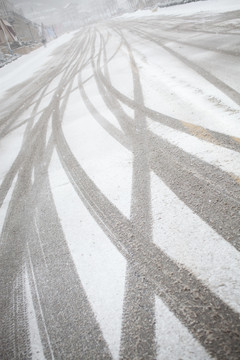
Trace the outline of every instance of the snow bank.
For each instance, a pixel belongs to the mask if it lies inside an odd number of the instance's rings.
[[[70,32],[72,33],[65,34],[61,36],[55,40],[48,43],[46,48],[42,47],[37,49],[29,54],[21,56],[20,58],[4,67],[0,69],[0,81],[1,85],[0,90],[0,98],[4,96],[5,91],[18,84],[30,78],[40,68],[45,65],[50,58],[54,50],[63,44],[69,41],[73,36],[75,32]]]
[[[220,13],[238,10],[240,9],[240,0],[203,0],[201,1],[193,2],[185,4],[176,5],[174,6],[169,6],[165,8],[159,8],[155,11],[149,10],[139,10],[133,13],[127,14],[122,15],[121,18],[134,18],[150,16],[169,15],[173,15],[177,16],[188,15],[196,14],[201,12],[216,13]]]
[[[240,4],[239,0],[202,0],[204,1],[191,2],[191,3],[174,6],[165,8],[161,8],[159,9],[158,14],[167,15],[185,15],[197,13],[202,12],[210,12],[219,13],[232,11],[239,10],[240,8]]]

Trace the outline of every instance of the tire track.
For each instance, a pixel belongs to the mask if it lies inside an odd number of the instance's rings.
[[[116,98],[129,107],[134,110],[136,107],[143,112],[146,116],[152,120],[160,123],[167,126],[185,133],[196,136],[200,138],[204,138],[204,140],[214,144],[216,144],[229,149],[240,152],[239,139],[231,137],[227,135],[210,130],[194,124],[185,122],[158,112],[135,102],[116,89],[106,78],[102,72],[99,68],[98,75],[99,77],[104,84],[107,89],[116,96]],[[208,136],[204,136],[207,132]]]
[[[129,266],[133,268],[140,278],[142,282],[147,282],[157,296],[161,297],[162,299],[170,309],[208,351],[219,359],[226,359],[226,353],[229,359],[238,359],[239,354],[238,339],[240,332],[240,328],[238,314],[231,310],[227,305],[214,295],[198,280],[189,272],[176,264],[169,258],[154,244],[145,241],[141,234],[134,235],[132,223],[123,216],[104,196],[88,177],[74,157],[64,137],[60,126],[57,122],[57,115],[54,116],[53,130],[56,141],[58,153],[63,166],[70,180],[81,199],[98,224],[113,242],[118,249],[127,259]]]
[[[41,90],[45,86],[50,84],[56,77],[68,69],[68,65],[65,60],[69,58],[69,54],[71,54],[74,42],[73,38],[63,51],[63,55],[58,57],[59,61],[60,62],[56,63],[56,57],[54,60],[54,65],[46,67],[46,70],[42,72],[40,76],[34,77],[21,84],[14,87],[8,91],[8,96],[16,97],[19,92],[22,93],[20,99],[18,96],[16,103],[11,105],[12,111],[0,120],[0,126],[5,126],[2,131],[0,137],[4,136],[10,127],[16,120],[19,116],[23,114],[25,110],[29,108],[34,102],[34,99]]]
[[[165,45],[163,44],[164,38],[159,37],[152,34],[151,35],[147,32],[144,32],[140,30],[135,28],[135,30],[131,29],[132,30],[130,31],[135,33],[139,36],[145,39],[153,42],[157,44],[163,48],[165,50],[183,63],[189,67],[212,84],[226,95],[231,99],[237,104],[240,105],[240,96],[239,92],[238,92],[221,80],[206,70],[191,61],[184,56]],[[126,29],[129,30],[128,26]]]
[[[55,345],[54,352],[58,354],[71,354],[71,358],[79,358],[79,353],[87,355],[87,351],[91,353],[96,350],[96,358],[110,359],[111,357],[98,325],[95,320],[93,313],[90,309],[82,288],[79,285],[79,280],[74,267],[73,269],[71,254],[68,255],[67,245],[64,241],[57,215],[54,211],[53,201],[46,185],[47,169],[53,149],[53,142],[48,143],[48,151],[45,152],[45,140],[49,116],[47,111],[41,119],[38,131],[39,141],[33,144],[22,162],[17,181],[6,219],[6,226],[1,245],[1,258],[3,266],[0,279],[6,281],[5,285],[1,280],[3,292],[0,297],[2,310],[4,314],[2,321],[3,343],[0,349],[1,359],[18,359],[24,354],[24,359],[30,357],[29,342],[22,338],[23,344],[17,343],[22,326],[20,321],[12,336],[12,322],[21,320],[21,308],[11,316],[12,308],[7,299],[11,299],[12,287],[14,283],[14,279],[19,273],[21,266],[26,260],[26,238],[30,241],[29,246],[30,252],[36,254],[36,249],[31,242],[37,239],[33,214],[36,205],[41,214],[39,218],[40,226],[44,221],[44,230],[49,229],[44,239],[46,244],[45,254],[52,268],[45,278],[38,279],[38,289],[44,296],[44,304],[48,303],[45,313],[48,323],[48,331],[52,329],[51,338]],[[54,239],[59,243],[54,245],[54,251],[58,249],[60,238],[63,244],[61,251],[65,257],[64,265],[59,263],[61,258],[57,256],[58,268],[51,257],[51,250],[49,244],[49,239],[53,240],[56,230],[58,236]],[[49,107],[53,113],[57,104],[56,100],[63,87],[64,82],[69,81],[70,72],[67,71],[57,90],[54,98]],[[63,271],[65,271],[65,285],[64,290],[69,289],[64,299],[59,297],[63,284]],[[36,166],[37,179],[32,187],[31,175],[34,162]],[[41,265],[39,256],[34,264],[34,268],[41,274]],[[81,325],[87,329],[85,336],[79,337]],[[64,334],[69,333],[74,341],[70,343]],[[26,336],[28,325],[27,320],[24,326]],[[80,313],[75,309],[82,309],[84,316]],[[46,357],[50,359],[49,352],[45,351]],[[48,158],[47,168],[43,163]],[[69,294],[73,301],[69,303]],[[13,354],[14,344],[17,350]],[[28,224],[23,220],[28,218]],[[49,298],[49,293],[52,293],[52,298]],[[56,303],[60,307],[61,311],[57,308]],[[61,344],[59,347],[59,339],[61,339]],[[75,66],[79,66],[77,60]],[[58,277],[61,272],[62,277]],[[40,201],[43,196],[43,202]]]
[[[204,45],[200,44],[196,44],[191,42],[180,40],[173,37],[171,38],[165,35],[164,32],[165,31],[167,32],[167,30],[162,30],[161,28],[161,33],[160,38],[165,41],[173,42],[177,44],[182,44],[187,46],[209,51],[221,54],[221,55],[224,54],[228,56],[232,56],[237,57],[239,54],[234,51],[215,48],[210,47],[205,44]],[[149,34],[153,34],[151,33],[147,32],[152,29],[154,31],[159,30],[159,24],[155,24],[151,22],[151,24],[148,22],[141,22],[137,21],[137,26],[136,26],[136,22],[128,22],[132,25],[137,29],[140,30],[144,31]],[[186,29],[181,29],[181,31],[187,31]],[[187,30],[189,31],[187,32],[192,32],[194,30]],[[144,28],[147,27],[147,30]],[[174,35],[178,35],[177,33]]]
[[[45,84],[42,89],[40,96],[36,102],[32,111],[32,113],[28,121],[26,129],[24,135],[21,149],[20,149],[19,153],[5,177],[0,187],[0,208],[12,184],[12,182],[16,175],[19,169],[22,162],[23,162],[29,151],[38,139],[38,132],[40,131],[43,121],[43,117],[50,118],[52,110],[51,109],[51,102],[42,114],[39,120],[36,124],[32,130],[32,128],[34,121],[34,117],[38,114],[37,110],[52,80],[47,83],[46,87]],[[69,59],[68,63],[65,68],[65,75],[69,71],[68,66],[77,54],[76,49],[68,55],[73,56],[73,57]],[[31,130],[31,134],[29,134]]]
[[[18,358],[19,351],[25,354],[24,359],[30,356],[28,332],[24,331],[26,338],[20,341],[19,336],[23,328],[28,328],[24,307],[26,303],[21,275],[25,271],[23,265],[27,262],[37,319],[46,358],[82,358],[111,359],[109,350],[80,281],[67,245],[51,192],[48,177],[48,169],[55,146],[64,169],[75,190],[98,224],[128,261],[128,266],[121,349],[121,359],[128,359],[137,354],[145,359],[155,359],[154,328],[154,296],[158,295],[209,353],[219,359],[238,359],[240,355],[239,342],[240,332],[239,315],[216,296],[193,275],[183,267],[173,261],[151,241],[151,215],[149,174],[152,163],[157,164],[161,178],[165,159],[159,165],[152,153],[163,155],[157,151],[162,148],[169,149],[172,161],[191,162],[193,157],[185,158],[184,152],[180,153],[172,146],[146,131],[146,114],[137,103],[143,104],[140,79],[130,46],[125,42],[128,47],[133,75],[134,88],[135,120],[126,117],[116,96],[101,82],[98,74],[103,53],[104,69],[104,77],[110,82],[107,66],[107,55],[103,37],[97,57],[97,67],[91,59],[95,79],[106,104],[116,117],[120,118],[125,134],[118,130],[99,114],[86,95],[81,79],[81,73],[84,60],[88,53],[93,57],[95,37],[94,33],[86,41],[84,48],[80,42],[68,61],[74,63],[66,69],[49,105],[33,128],[29,124],[29,132],[23,144],[25,156],[16,164],[18,177],[7,215],[6,223],[11,231],[4,232],[1,245],[0,260],[4,260],[0,281],[7,281],[1,285],[4,291],[0,295],[0,308],[4,315],[3,345],[0,345],[0,357],[7,360],[9,353],[12,359]],[[102,126],[123,144],[132,148],[134,156],[131,221],[124,217],[120,212],[100,191],[84,171],[72,153],[63,133],[61,124],[75,76],[80,71],[79,80],[80,92],[91,113]],[[17,311],[21,316],[13,331],[12,322],[15,317],[13,307],[13,291],[16,277],[18,279],[16,296],[21,306]],[[52,116],[53,135],[46,143],[47,127]],[[14,353],[8,352],[12,347],[10,343],[20,350]],[[31,178],[33,168],[35,172],[35,179],[32,185]],[[174,176],[183,170],[179,167]],[[136,343],[135,334],[141,340]],[[136,294],[136,286],[140,290]],[[200,165],[195,162],[196,168]]]
[[[14,190],[5,221],[3,234],[1,238],[1,245],[0,260],[1,264],[0,277],[1,286],[0,303],[0,309],[2,314],[1,321],[1,337],[2,341],[0,347],[0,358],[5,360],[10,358],[13,359],[23,358],[22,354],[26,354],[26,358],[30,357],[29,340],[21,344],[18,343],[20,329],[16,328],[16,318],[20,315],[21,311],[19,308],[16,312],[14,306],[14,282],[20,272],[24,261],[24,243],[22,240],[27,232],[28,225],[26,224],[25,219],[30,217],[27,204],[30,200],[29,195],[30,188],[31,170],[29,165],[26,165],[19,173],[17,183]],[[24,329],[28,329],[28,324],[24,323]]]
[[[42,169],[37,161],[36,179],[41,179],[40,183],[42,191],[38,200],[37,215],[37,224],[40,230],[42,247],[43,247],[45,257],[41,260],[42,251],[35,240],[30,246],[30,251],[33,268],[38,269],[35,273],[35,279],[40,299],[44,299],[43,306],[44,323],[47,330],[49,339],[54,357],[59,358],[64,354],[64,358],[78,359],[80,353],[83,358],[111,359],[111,355],[97,323],[95,317],[79,279],[65,240],[51,194],[46,169]],[[73,80],[66,76],[70,83],[64,99],[60,113],[60,119],[62,119],[72,87]],[[47,267],[38,267],[40,263],[45,263]],[[46,153],[44,144],[42,144],[42,152]],[[58,104],[59,100],[56,100],[55,108],[59,108]],[[37,240],[36,236],[30,238]],[[65,336],[67,333],[71,340]],[[45,352],[49,351],[48,345]],[[62,295],[60,300],[59,296],[60,292]],[[61,339],[61,345],[59,345],[59,339]],[[39,189],[36,193],[39,195]]]
[[[115,87],[112,86],[109,76],[104,75],[99,64],[99,58],[98,63],[97,72],[94,68],[94,73],[96,73],[96,81],[98,84],[98,88],[102,95],[104,101],[106,105],[110,108],[112,112],[115,112],[115,117],[117,118],[118,113],[116,109],[120,107],[123,114],[119,114],[119,116],[123,115],[121,121],[122,122],[124,118],[126,128],[128,132],[132,131],[131,117],[126,116],[118,102],[113,98],[112,94],[113,92],[117,100],[119,100],[128,106],[133,109],[140,108],[140,111],[144,111],[144,105],[139,104],[118,91]],[[184,132],[197,137],[202,140],[207,141],[220,146],[230,148],[235,151],[240,151],[238,144],[240,140],[236,138],[234,140],[228,136],[220,133],[214,133],[218,136],[222,138],[221,144],[219,141],[215,141],[213,136],[210,131],[195,125],[178,120],[164,115],[159,113],[155,112],[156,114],[166,118],[166,121],[158,121],[166,126],[170,127],[176,130]],[[228,142],[232,144],[232,146],[225,146],[225,142]],[[106,100],[107,97],[106,92],[107,89],[109,92],[108,99]],[[101,81],[106,88],[106,90],[102,87]],[[148,118],[154,118],[147,113]],[[105,60],[105,66],[107,66],[107,62]],[[230,182],[234,183],[230,177]],[[172,120],[175,122],[173,127]]]
[[[133,358],[154,360],[156,356],[155,329],[155,300],[153,291],[151,287],[140,279],[136,277],[134,269],[129,264],[127,268],[126,291],[124,302],[120,356],[121,359],[135,359]],[[132,224],[134,238],[137,238],[140,232],[145,243],[152,242],[152,223],[151,200],[151,186],[149,162],[149,153],[147,145],[146,132],[147,125],[145,115],[136,109],[135,110],[133,122],[134,132],[131,126],[126,122],[129,122],[117,101],[114,101],[113,106],[124,120],[125,126],[125,131],[132,139],[133,166],[132,179],[132,192],[130,220]],[[130,48],[124,37],[122,36],[123,41],[128,50],[131,65],[136,71],[132,73],[134,100],[138,103],[143,104],[144,100],[139,75],[135,61]],[[109,74],[105,66],[105,73],[109,80]],[[106,58],[106,53],[104,51],[105,65],[107,65]],[[121,122],[119,115],[118,117],[120,124]]]
[[[237,344],[238,335],[240,330],[238,315],[205,287],[190,273],[185,269],[177,265],[153,244],[148,242],[142,237],[141,233],[134,237],[133,226],[98,189],[95,185],[88,177],[73,155],[64,137],[58,118],[58,114],[55,111],[53,119],[53,131],[60,160],[70,180],[79,196],[94,218],[120,251],[126,258],[129,264],[135,271],[143,282],[147,282],[152,288],[155,294],[161,297],[170,309],[210,353],[220,359],[226,358],[226,351],[229,355],[229,359],[237,359],[239,352]],[[226,328],[229,333],[225,333]],[[225,344],[220,347],[219,344]]]
[[[37,114],[37,110],[43,98],[44,94],[47,89],[47,86],[41,94],[38,100],[35,105],[30,118],[27,124],[26,130],[25,130],[23,138],[22,146],[17,156],[8,172],[5,176],[0,187],[0,207],[1,207],[6,196],[9,190],[12,185],[13,181],[26,157],[28,156],[28,152],[31,147],[33,147],[35,142],[37,142],[38,134],[42,125],[42,115],[40,118],[39,122],[35,125],[33,129],[32,128],[36,114]],[[50,116],[51,112],[48,108],[44,114],[46,117]]]
[[[112,136],[120,143],[124,146],[128,148],[129,148],[130,144],[125,137],[121,136],[123,135],[122,131],[118,129],[109,121],[103,116],[101,115],[93,104],[90,100],[85,91],[82,80],[81,72],[79,72],[78,79],[78,85],[81,96],[83,101],[85,105],[88,110],[101,126]],[[92,51],[91,58],[91,64],[93,72],[92,79],[93,77],[96,82],[97,86],[99,90],[104,90],[100,83],[99,82],[96,76],[96,69],[94,61],[94,57],[93,49],[90,50]],[[121,42],[115,53],[110,57],[108,61],[111,61],[115,56],[118,52],[121,47]],[[100,59],[99,55],[95,55],[98,57],[98,62],[99,64]],[[107,101],[107,96],[104,96],[104,101]]]
[[[146,130],[148,141],[148,145],[151,168],[181,200],[216,231],[240,251],[240,242],[238,237],[240,202],[240,189],[238,184],[232,176],[213,166],[208,164],[197,158],[181,150],[177,147],[158,137],[150,131]],[[105,103],[118,119],[119,111],[116,111],[115,104],[110,100]],[[112,87],[108,76],[106,75],[104,84],[109,91],[108,97],[113,97],[110,91]],[[104,78],[99,66],[98,65],[97,76]],[[132,139],[132,132],[127,134]],[[99,86],[100,94],[103,88]],[[133,66],[133,73],[137,67]],[[106,99],[106,92],[102,99]],[[127,125],[131,130],[131,124]],[[224,205],[225,212],[222,211]]]

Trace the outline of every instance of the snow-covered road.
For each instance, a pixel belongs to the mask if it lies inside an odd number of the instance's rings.
[[[236,360],[240,358],[240,114],[239,18],[240,8],[234,7],[234,1],[221,1],[220,12],[215,11],[211,1],[179,6],[152,15],[143,13],[122,17],[83,29],[18,60],[0,71],[0,77],[3,81],[0,103],[0,312],[0,359],[44,359],[205,360],[209,359]]]

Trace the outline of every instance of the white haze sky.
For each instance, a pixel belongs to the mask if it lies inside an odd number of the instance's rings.
[[[43,22],[45,24],[59,23],[62,15],[59,15],[64,13],[64,6],[70,3],[74,4],[79,5],[79,10],[86,11],[91,10],[91,4],[99,4],[104,3],[107,1],[105,0],[48,0],[12,0],[12,3],[17,7],[15,8],[23,10],[23,15],[28,18],[37,23]],[[125,0],[115,0],[119,7],[121,7]],[[94,9],[97,6],[92,5]],[[114,0],[109,0],[113,2]],[[56,9],[56,11],[53,10]]]

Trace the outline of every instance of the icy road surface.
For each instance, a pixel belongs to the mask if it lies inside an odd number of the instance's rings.
[[[174,12],[163,15],[124,17],[84,29],[72,35],[22,58],[0,71],[6,92],[1,96],[0,145],[0,229],[1,233],[0,248],[0,359],[44,359],[205,360],[209,359],[240,360],[240,113],[240,62],[240,10],[199,12],[194,12],[179,16]]]

